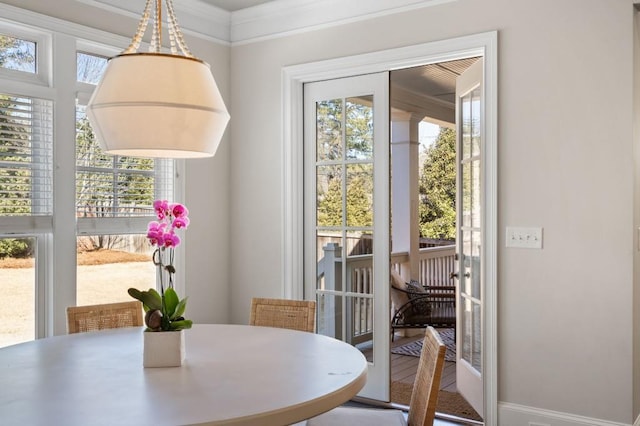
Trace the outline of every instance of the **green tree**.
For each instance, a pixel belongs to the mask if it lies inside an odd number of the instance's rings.
[[[354,227],[370,227],[373,225],[372,204],[373,182],[373,169],[371,164],[355,164],[350,166],[346,198],[347,226]]]
[[[317,122],[316,127],[317,131],[316,135],[317,139],[316,156],[319,161],[332,161],[342,159],[342,132],[343,104],[341,99],[335,99],[319,102],[317,104],[317,113],[316,111]]]
[[[372,163],[365,161],[372,158],[373,139],[371,98],[364,97],[343,100],[339,99],[318,102],[316,111],[317,123],[317,161],[329,163],[317,166],[317,221],[319,226],[342,226],[344,218],[348,227],[372,227],[372,202],[373,186]],[[346,182],[346,193],[344,193],[343,182]],[[352,162],[352,160],[365,160],[361,162]],[[348,160],[346,164],[340,160]]]
[[[342,180],[340,174],[327,176],[326,188],[323,188],[324,185],[318,185],[317,204],[317,222],[319,226],[342,226]]]
[[[420,204],[419,208],[420,220],[420,233],[422,237],[440,239],[454,240],[456,233],[456,207],[455,203],[456,197],[456,137],[454,129],[442,128],[434,144],[427,149],[426,158],[422,166],[422,175],[420,179]]]
[[[346,103],[346,121],[345,125],[346,149],[346,155],[348,159],[355,159],[364,160],[372,158],[373,148],[373,110],[370,105],[373,100],[371,96],[363,96],[365,97],[354,99],[348,99]]]

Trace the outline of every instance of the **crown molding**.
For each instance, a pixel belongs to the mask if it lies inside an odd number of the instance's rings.
[[[342,0],[277,0],[233,12],[228,12],[199,0],[181,0],[174,4],[179,23],[184,33],[222,43],[242,44],[325,28],[346,23],[457,1],[458,0],[370,0],[359,2],[346,2]],[[82,3],[130,17],[138,18],[144,8],[144,0],[75,0]]]
[[[266,3],[231,13],[231,43],[236,44],[241,44],[326,28],[342,24],[364,20],[411,10],[453,2],[458,0],[370,0],[358,2],[346,2],[342,0],[277,0]]]
[[[0,21],[6,21],[20,22],[23,27],[28,26],[38,30],[44,28],[83,39],[98,43],[102,43],[106,46],[119,46],[126,47],[131,39],[110,33],[45,15],[9,5],[0,3]]]
[[[198,0],[181,0],[173,5],[180,28],[186,34],[216,42],[227,44],[231,41],[230,35],[231,13]],[[128,17],[139,19],[144,9],[145,4],[144,0],[75,0],[82,3]]]

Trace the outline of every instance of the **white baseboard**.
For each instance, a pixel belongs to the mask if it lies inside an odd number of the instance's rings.
[[[634,426],[640,426],[640,414],[636,419],[633,425]]]
[[[498,407],[499,412],[498,415],[500,426],[631,426],[631,424],[615,422],[575,415],[572,414],[542,409],[509,403],[499,402]],[[640,416],[636,421],[633,426],[640,426]]]

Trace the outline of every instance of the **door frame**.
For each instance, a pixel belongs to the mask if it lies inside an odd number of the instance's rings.
[[[484,191],[485,201],[485,262],[483,272],[485,283],[485,296],[483,350],[483,371],[485,375],[483,386],[485,424],[497,424],[497,252],[497,165],[497,109],[498,35],[497,30],[473,35],[353,56],[285,67],[282,71],[282,157],[283,161],[282,176],[283,213],[282,232],[282,293],[284,297],[303,299],[304,266],[303,165],[303,87],[304,83],[400,69],[476,56],[483,56],[485,96],[484,113],[485,142],[482,149],[485,171]]]

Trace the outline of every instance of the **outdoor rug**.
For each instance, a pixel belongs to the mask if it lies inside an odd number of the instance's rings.
[[[456,392],[451,392],[440,390],[436,407],[437,412],[453,415],[461,418],[482,421],[482,419],[478,414],[460,394]],[[393,381],[391,385],[391,401],[400,404],[409,405],[413,386],[414,385],[401,382]]]
[[[451,328],[447,329],[439,329],[437,330],[446,346],[445,361],[456,361],[455,329]],[[395,354],[419,357],[422,349],[422,338],[417,340],[391,349],[391,353]]]

